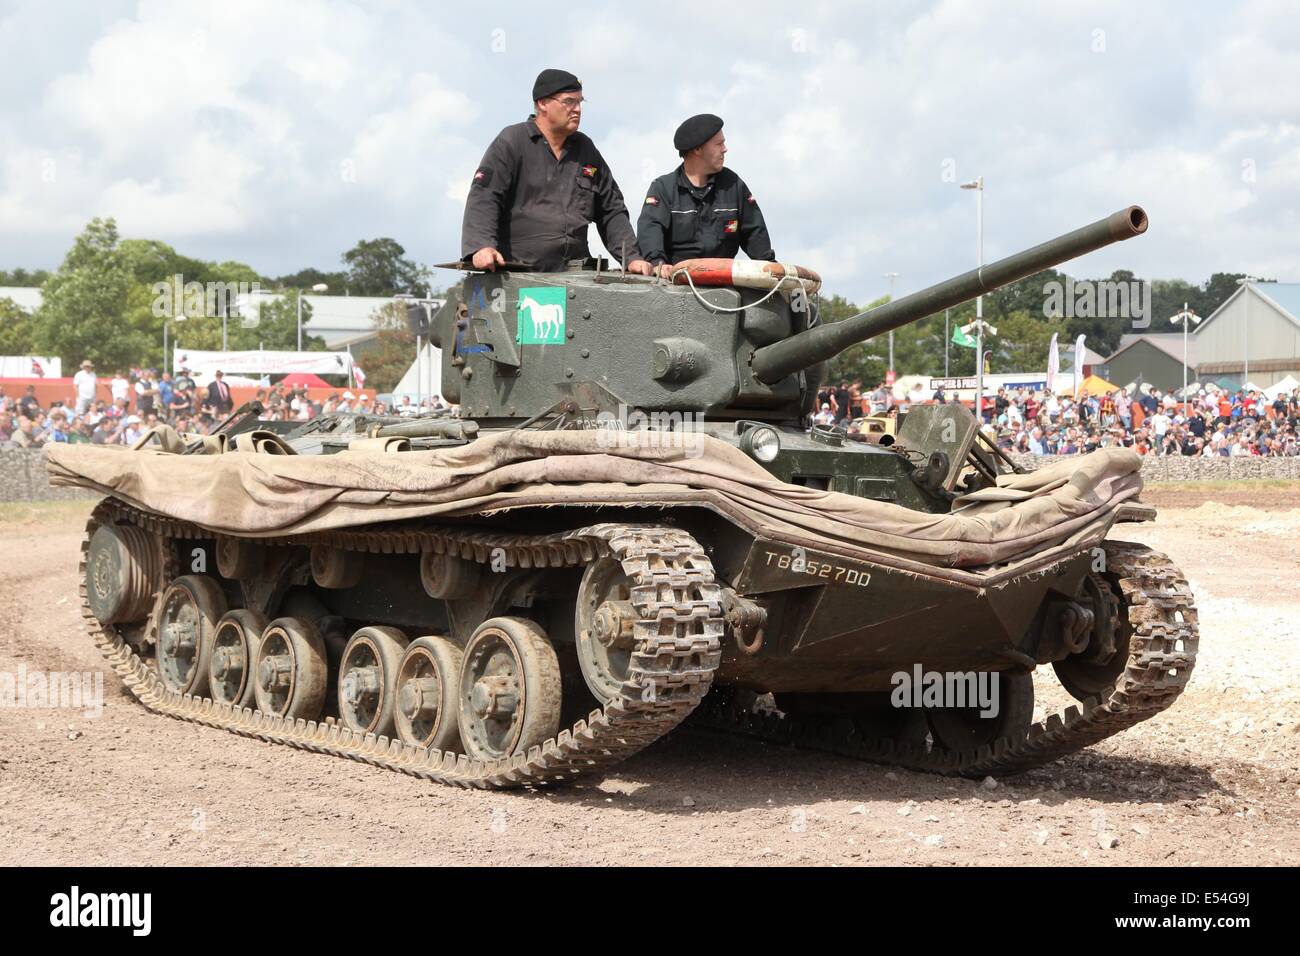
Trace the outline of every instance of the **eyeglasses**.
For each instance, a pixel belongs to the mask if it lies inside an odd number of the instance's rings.
[[[585,97],[554,97],[555,101],[565,108],[568,112],[574,112],[580,109],[585,102]]]

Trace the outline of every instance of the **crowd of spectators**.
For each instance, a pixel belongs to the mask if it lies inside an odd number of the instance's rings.
[[[998,391],[985,417],[999,447],[1011,451],[1050,455],[1084,453],[1105,447],[1122,446],[1143,454],[1213,457],[1257,456],[1276,457],[1300,455],[1300,388],[1270,399],[1257,389],[1228,390],[1213,386],[1192,388],[1183,399],[1157,388],[1119,389],[1108,393],[1080,398],[1024,389]]]
[[[132,369],[129,374],[117,371],[108,381],[111,399],[98,398],[99,379],[91,362],[86,361],[73,378],[73,394],[42,407],[31,384],[19,395],[8,395],[0,384],[0,448],[37,447],[56,442],[132,445],[156,425],[167,424],[187,435],[209,434],[234,408],[233,398],[221,372],[216,372],[208,385],[199,387],[187,369],[181,369],[175,377],[149,369]],[[254,397],[264,405],[263,421],[306,421],[319,414],[356,412],[410,416],[448,409],[438,396],[415,404],[407,395],[389,405],[372,401],[367,393],[342,390],[317,399],[311,398],[307,389],[275,385],[258,389]]]
[[[1300,388],[1271,397],[1255,389],[1224,389],[1213,384],[1190,387],[1184,399],[1154,387],[1120,388],[1104,394],[1074,397],[1069,393],[1026,388],[1002,389],[984,399],[984,428],[1004,451],[1044,455],[1071,455],[1119,445],[1143,454],[1195,456],[1300,456]],[[844,426],[852,437],[861,417],[873,415],[899,416],[915,405],[950,401],[942,390],[927,395],[917,384],[901,402],[883,383],[874,390],[864,390],[860,383],[843,382],[820,390],[813,419],[816,424]]]

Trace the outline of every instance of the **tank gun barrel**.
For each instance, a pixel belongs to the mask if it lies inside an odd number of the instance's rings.
[[[1145,233],[1149,221],[1142,207],[1133,205],[1095,222],[1027,249],[839,322],[824,324],[754,351],[751,364],[756,378],[767,384],[836,355],[847,348],[992,291],[1000,287],[1118,241]]]

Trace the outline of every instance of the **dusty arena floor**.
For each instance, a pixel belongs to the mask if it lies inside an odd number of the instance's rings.
[[[105,677],[105,706],[97,720],[70,710],[0,708],[0,864],[648,864],[1292,864],[1300,858],[1300,485],[1225,484],[1151,489],[1143,497],[1162,508],[1156,525],[1125,525],[1116,536],[1149,544],[1170,554],[1187,571],[1198,600],[1202,630],[1200,656],[1189,689],[1169,711],[1079,755],[987,788],[982,782],[941,778],[699,733],[678,732],[623,765],[609,778],[546,794],[461,791],[327,756],[314,755],[152,715],[129,698],[111,671]],[[101,660],[81,627],[75,566],[87,504],[0,505],[0,672],[100,670]],[[1042,703],[1064,703],[1047,670]]]

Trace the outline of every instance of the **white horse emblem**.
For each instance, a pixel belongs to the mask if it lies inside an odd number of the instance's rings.
[[[528,296],[522,296],[520,302],[520,311],[527,309],[532,329],[532,339],[546,341],[559,338],[563,328],[564,317],[562,304],[543,304]]]

